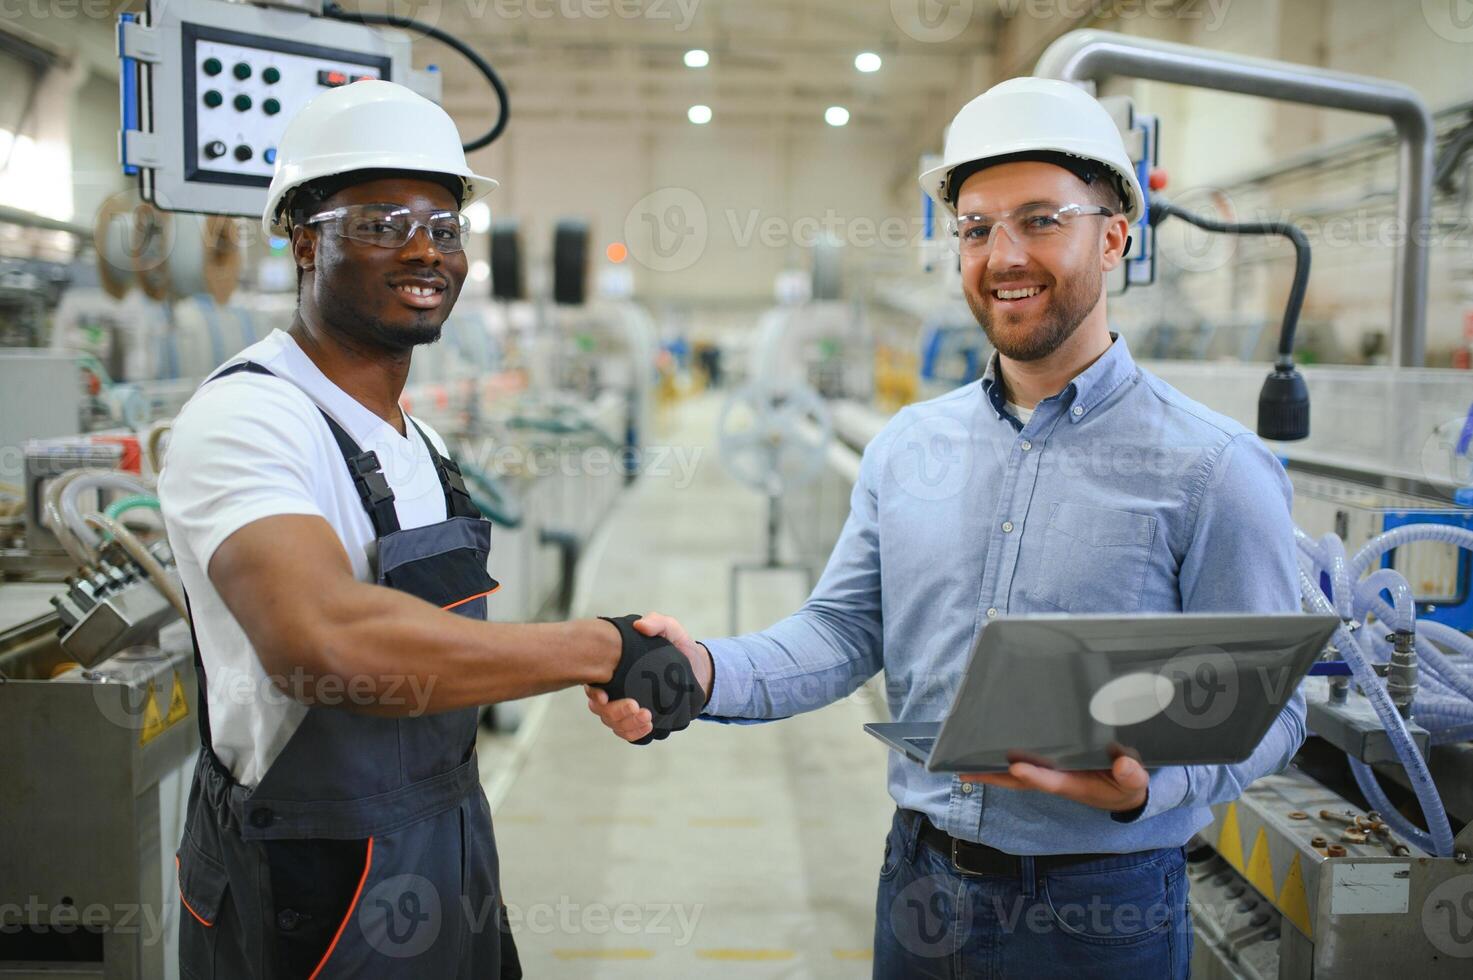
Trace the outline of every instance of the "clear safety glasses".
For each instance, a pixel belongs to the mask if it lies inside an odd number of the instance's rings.
[[[316,214],[306,220],[307,225],[332,223],[339,235],[366,244],[387,248],[402,248],[421,227],[425,228],[435,248],[442,252],[457,252],[462,250],[470,225],[468,218],[456,211],[414,211],[395,204],[380,203],[345,206]]]
[[[1073,203],[1035,202],[993,215],[973,213],[960,214],[952,220],[950,241],[953,249],[967,256],[982,256],[991,252],[995,231],[1001,229],[1019,246],[1025,249],[1053,244],[1065,238],[1080,218],[1092,216],[1112,216],[1118,212],[1106,207]]]

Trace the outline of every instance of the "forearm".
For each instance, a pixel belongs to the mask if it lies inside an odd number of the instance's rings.
[[[831,614],[812,602],[794,615],[759,633],[705,642],[714,663],[714,680],[705,714],[713,718],[775,719],[817,709],[847,696],[882,667],[880,624],[865,617],[849,618]]]
[[[1151,774],[1148,800],[1140,817],[1147,818],[1170,809],[1213,805],[1237,799],[1251,783],[1264,776],[1279,772],[1287,768],[1306,737],[1304,696],[1296,691],[1289,703],[1274,721],[1268,732],[1246,761],[1230,765],[1173,766],[1156,770]]]
[[[512,700],[576,685],[608,682],[618,661],[621,641],[614,626],[597,620],[542,624],[487,623],[446,612],[413,596],[391,589],[352,581],[316,603],[317,628],[287,630],[255,646],[269,675],[288,693],[302,701],[391,716],[407,716]]]

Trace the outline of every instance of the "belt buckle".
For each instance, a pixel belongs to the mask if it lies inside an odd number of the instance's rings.
[[[953,870],[959,873],[967,875],[976,876],[980,873],[961,866],[958,860],[958,853],[960,841],[954,837],[950,837],[950,858]]]

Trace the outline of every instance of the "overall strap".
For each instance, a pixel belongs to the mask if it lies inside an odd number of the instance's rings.
[[[421,427],[406,412],[404,417],[420,436],[424,442],[435,464],[445,497],[447,518],[462,517],[474,517],[479,518],[483,516],[472,501],[465,487],[461,471],[457,463],[451,458],[440,453]]]
[[[337,421],[319,408],[320,413],[326,422],[345,460],[362,503],[377,537],[381,538],[400,529],[394,502],[394,495],[381,470],[377,455],[372,451],[363,451]],[[230,366],[208,378],[205,383],[238,373],[245,372],[277,377],[274,373],[254,362],[244,361]]]

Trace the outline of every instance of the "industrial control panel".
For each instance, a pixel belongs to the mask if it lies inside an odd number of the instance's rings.
[[[367,78],[397,81],[438,102],[439,75],[411,70],[409,37],[394,31],[315,16],[306,11],[213,0],[150,0],[142,19],[124,13],[118,26],[123,127],[119,137],[119,156],[126,172],[139,175],[142,196],[164,210],[259,217],[265,201],[280,138],[289,119],[312,98],[328,89]]]
[[[1120,131],[1128,154],[1135,168],[1137,180],[1145,197],[1143,213],[1130,230],[1131,241],[1124,260],[1110,275],[1107,288],[1112,295],[1123,293],[1131,286],[1153,284],[1156,274],[1155,230],[1150,223],[1150,196],[1153,189],[1152,177],[1159,164],[1159,120],[1156,116],[1137,112],[1131,99],[1126,96],[1107,96],[1098,100],[1110,113]]]

